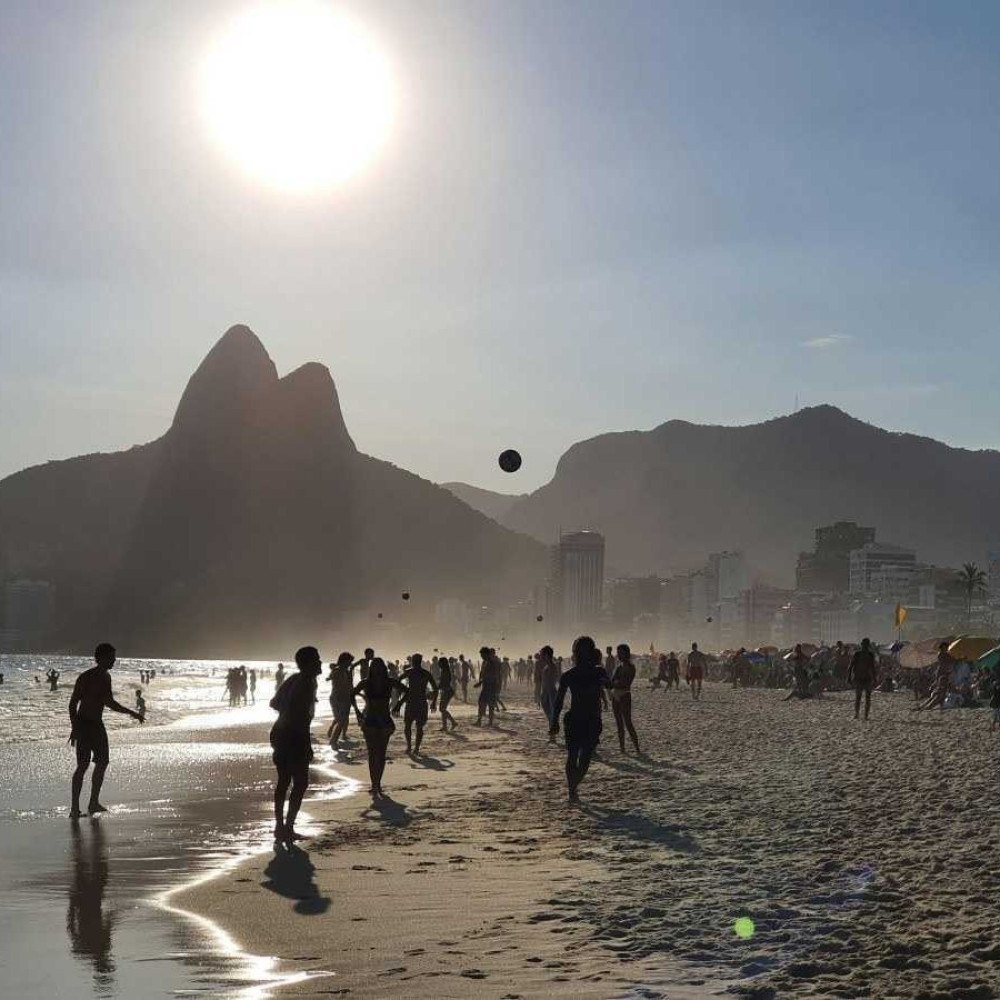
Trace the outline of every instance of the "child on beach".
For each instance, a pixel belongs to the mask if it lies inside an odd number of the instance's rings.
[[[142,692],[142,688],[136,689],[135,698],[136,711],[142,719],[144,718],[146,713],[146,704]]]

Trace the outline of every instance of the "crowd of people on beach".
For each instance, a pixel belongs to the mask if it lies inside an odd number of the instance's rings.
[[[449,708],[457,698],[476,701],[475,726],[495,726],[497,713],[506,711],[503,695],[512,683],[532,690],[533,702],[543,713],[550,744],[562,733],[566,750],[566,780],[570,800],[574,802],[599,744],[605,711],[613,717],[620,752],[642,752],[631,703],[637,679],[647,679],[649,692],[680,690],[682,676],[694,701],[701,699],[705,679],[744,688],[788,688],[784,700],[819,698],[829,691],[854,690],[854,717],[869,719],[873,691],[912,687],[917,711],[988,700],[993,710],[992,729],[1000,725],[1000,667],[985,672],[953,657],[945,640],[930,671],[907,672],[866,637],[859,645],[819,648],[802,643],[783,653],[772,647],[707,655],[694,642],[686,653],[634,654],[625,642],[601,651],[591,636],[579,636],[573,643],[569,665],[547,644],[535,654],[512,661],[487,645],[480,649],[478,663],[464,656],[411,654],[405,661],[382,659],[369,647],[360,658],[343,651],[329,667],[331,722],[326,737],[335,752],[345,748],[353,715],[366,744],[372,797],[383,798],[383,779],[396,720],[401,715],[407,755],[419,760],[432,711],[439,715],[441,733],[454,732],[460,724]],[[295,655],[295,672],[279,664],[274,674],[275,692],[269,706],[278,714],[269,736],[278,777],[274,794],[275,838],[288,843],[300,838],[295,826],[313,759],[312,726],[324,664],[316,647],[304,646]],[[102,719],[105,708],[145,721],[146,707],[141,688],[137,689],[135,710],[122,706],[112,697],[109,673],[115,662],[115,649],[105,642],[95,650],[95,666],[78,676],[70,702],[71,738],[78,760],[72,783],[72,817],[83,815],[79,802],[84,775],[92,762],[94,767],[89,813],[105,812],[99,796],[108,760],[108,742]],[[241,665],[226,670],[225,690],[231,707],[254,702],[259,670]],[[142,670],[144,684],[155,678],[155,670]]]

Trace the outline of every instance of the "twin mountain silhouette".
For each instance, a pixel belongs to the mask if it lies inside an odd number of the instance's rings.
[[[156,441],[115,454],[98,454],[34,467],[0,481],[0,580],[46,580],[54,586],[54,617],[43,648],[84,650],[106,636],[132,655],[223,656],[283,655],[310,636],[333,635],[345,616],[396,608],[403,590],[412,592],[414,612],[432,616],[435,602],[448,596],[491,607],[523,597],[546,578],[547,551],[561,527],[593,526],[606,534],[609,565],[625,573],[675,572],[699,565],[711,550],[742,547],[755,569],[776,583],[790,580],[797,552],[810,547],[815,526],[848,518],[875,526],[884,540],[914,547],[922,559],[948,565],[983,557],[1000,535],[1000,453],[956,450],[927,439],[879,430],[826,405],[749,427],[712,427],[672,421],[651,431],[607,434],[576,444],[560,459],[553,481],[528,496],[507,497],[453,483],[448,490],[358,451],[344,423],[334,382],[326,367],[310,363],[281,379],[261,342],[246,326],[235,326],[217,343],[189,382],[168,433]]]

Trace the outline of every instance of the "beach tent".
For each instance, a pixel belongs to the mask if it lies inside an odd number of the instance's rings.
[[[948,646],[948,653],[957,660],[968,661],[975,661],[993,649],[997,644],[996,638],[983,637],[963,636],[958,638]]]
[[[1000,664],[1000,644],[979,657],[976,663],[978,667],[985,670],[992,671]]]
[[[907,645],[900,653],[898,659],[900,666],[906,669],[922,669],[932,666],[936,661],[941,642],[950,643],[954,637],[935,637]]]

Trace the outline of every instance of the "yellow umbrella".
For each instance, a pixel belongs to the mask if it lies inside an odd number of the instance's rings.
[[[951,643],[948,649],[949,654],[957,660],[974,661],[997,646],[996,638],[968,636],[961,636]]]

